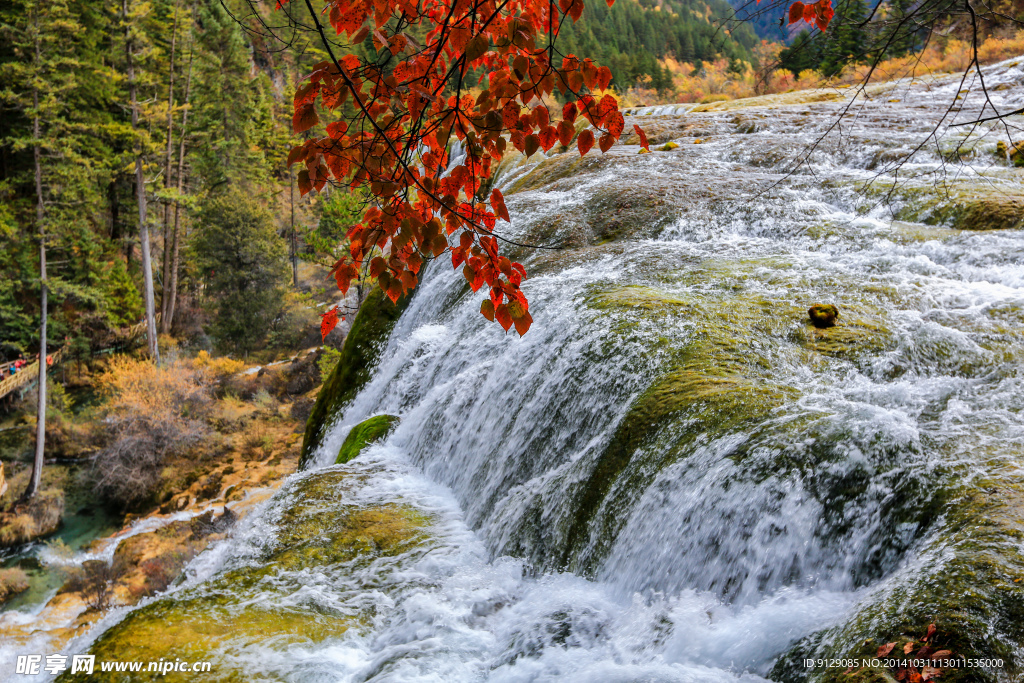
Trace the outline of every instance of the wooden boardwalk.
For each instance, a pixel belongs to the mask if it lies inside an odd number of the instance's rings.
[[[38,380],[38,360],[25,366],[18,372],[12,375],[9,374],[9,363],[2,366],[3,374],[0,380],[0,400],[16,391],[22,390]],[[131,326],[115,330],[106,338],[101,341],[101,343],[110,345],[110,349],[98,352],[94,351],[93,354],[129,346],[146,337],[147,329],[145,320]],[[62,360],[67,347],[65,346],[52,355],[54,367]],[[159,324],[161,314],[156,314],[156,323]]]
[[[39,363],[39,359],[25,366],[19,371],[12,375],[8,374],[0,383],[0,400],[13,392],[26,388],[38,379]],[[54,354],[51,354],[53,367],[63,358],[66,347],[63,347]]]

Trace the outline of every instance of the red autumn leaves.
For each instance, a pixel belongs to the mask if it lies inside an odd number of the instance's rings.
[[[922,683],[937,679],[942,673],[943,662],[954,658],[951,650],[941,648],[935,644],[936,624],[929,624],[925,634],[919,641],[907,640],[901,648],[897,649],[898,642],[890,642],[878,647],[875,657],[882,660],[893,678],[901,683]],[[850,676],[857,672],[851,667],[843,673]]]
[[[834,15],[834,11],[831,4],[831,0],[818,0],[817,2],[809,4],[799,2],[795,2],[790,6],[789,13],[789,24],[796,23],[802,19],[807,22],[816,25],[820,31],[824,32]]]
[[[336,327],[339,321],[338,310],[336,306],[321,315],[321,329],[322,339],[325,339],[328,334]]]
[[[607,89],[613,76],[608,68],[570,54],[554,64],[551,44],[565,18],[579,19],[584,0],[518,0],[512,5],[491,0],[326,0],[324,8],[310,10],[308,20],[317,31],[332,29],[355,45],[371,38],[379,56],[365,61],[352,54],[336,55],[325,45],[330,58],[316,65],[294,95],[293,129],[298,133],[313,131],[327,116],[326,136],[309,138],[289,153],[289,164],[299,164],[298,184],[302,193],[323,189],[328,181],[345,184],[369,200],[360,222],[348,230],[349,255],[335,263],[332,272],[342,293],[360,276],[373,279],[393,302],[416,286],[423,263],[447,253],[475,292],[486,286],[489,296],[480,310],[485,317],[524,335],[532,321],[527,300],[520,287],[527,270],[502,254],[498,220],[511,221],[501,191],[490,187],[493,167],[511,145],[527,156],[576,141],[577,150],[583,155],[596,145],[606,152],[623,132],[624,120],[614,96],[595,97],[593,93]],[[464,156],[454,167],[449,157],[452,137],[460,141]],[[556,98],[567,103],[558,122],[553,121],[548,107]],[[327,313],[322,321],[324,335],[337,323],[336,313]],[[592,127],[576,135],[575,121],[581,115]]]
[[[793,24],[802,20],[814,25],[822,32],[826,31],[829,24],[834,15],[831,0],[818,0],[813,3],[795,2],[790,6],[788,14],[788,23]],[[758,4],[762,0],[755,0]]]

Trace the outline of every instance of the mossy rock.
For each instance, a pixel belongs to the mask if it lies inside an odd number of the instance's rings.
[[[936,220],[958,229],[979,230],[1019,229],[1024,227],[1024,197],[993,195],[969,198],[953,203],[936,214]]]
[[[804,348],[826,356],[852,360],[890,348],[895,344],[895,339],[891,331],[879,317],[869,315],[847,312],[841,322],[832,327],[820,329],[808,323],[797,328],[790,334],[790,339]]]
[[[834,327],[840,315],[839,309],[834,304],[813,304],[808,311],[808,316],[812,324],[817,328],[822,329]]]
[[[805,638],[778,661],[770,676],[773,680],[829,682],[878,680],[895,672],[868,666],[854,678],[842,675],[842,669],[826,670],[810,676],[799,661],[803,658],[874,658],[880,645],[897,642],[893,652],[901,657],[903,644],[913,641],[912,650],[920,648],[930,623],[937,627],[931,642],[932,650],[949,649],[954,657],[1002,660],[1002,666],[988,670],[965,668],[945,668],[938,680],[977,683],[1017,679],[1024,670],[1020,654],[1024,649],[1024,490],[1018,482],[974,482],[943,509],[944,524],[910,567],[881,584],[845,623]]]
[[[962,230],[995,230],[1024,228],[1024,196],[1016,185],[1010,185],[989,180],[985,182],[965,182],[937,188],[929,185],[910,185],[893,187],[887,184],[870,187],[869,196],[887,196],[891,193],[904,203],[894,214],[897,219]]]
[[[392,572],[430,551],[430,517],[399,500],[362,507],[346,503],[345,491],[360,485],[360,477],[336,471],[323,471],[301,480],[275,500],[283,506],[268,535],[268,545],[254,557],[237,561],[205,583],[182,590],[129,613],[120,623],[103,633],[88,650],[100,660],[163,660],[212,661],[212,671],[204,674],[158,673],[144,672],[132,676],[131,681],[153,680],[226,682],[283,679],[285,672],[258,669],[267,653],[314,645],[341,638],[349,629],[368,630],[375,614],[371,604],[358,608],[358,600],[338,606],[292,598],[318,579],[340,586],[356,572],[363,571],[352,593],[398,590],[396,583],[388,580]],[[91,680],[124,681],[124,674],[101,674],[97,669],[93,676],[62,674],[60,681]],[[274,667],[274,657],[268,658],[267,667]]]
[[[725,435],[745,424],[754,425],[764,420],[772,411],[798,395],[797,391],[771,380],[771,352],[754,348],[759,327],[778,315],[772,303],[739,296],[732,300],[666,292],[651,286],[627,285],[593,293],[586,301],[589,306],[604,312],[642,319],[652,316],[676,316],[691,323],[693,333],[684,340],[656,342],[670,358],[665,372],[633,402],[604,451],[596,459],[590,472],[577,489],[577,514],[568,533],[567,549],[561,563],[585,574],[596,568],[615,536],[625,516],[607,512],[630,506],[630,491],[644,490],[656,473],[688,452],[694,443]],[[784,342],[781,326],[777,336]]]
[[[508,191],[509,195],[520,192],[535,190],[547,187],[562,179],[571,179],[589,171],[600,168],[615,162],[608,156],[590,156],[582,157],[577,153],[568,152],[545,158],[542,157],[535,167],[514,181]]]
[[[661,147],[661,151],[671,151],[679,148],[679,144],[673,141],[669,141]]]
[[[685,298],[663,292],[653,287],[641,285],[627,285],[593,293],[585,302],[591,307],[600,310],[605,310],[618,308],[633,309],[644,309],[652,311],[664,310],[666,308],[687,307],[692,306],[693,302]]]
[[[343,346],[338,364],[319,392],[305,429],[300,460],[300,468],[305,466],[312,454],[320,445],[327,425],[370,379],[373,369],[379,361],[379,356],[395,323],[408,304],[410,296],[400,298],[397,304],[393,304],[379,288],[375,288],[361,306]]]
[[[391,415],[378,415],[362,422],[352,428],[339,450],[335,464],[345,464],[360,454],[366,446],[383,438],[390,434],[399,423],[399,418]]]

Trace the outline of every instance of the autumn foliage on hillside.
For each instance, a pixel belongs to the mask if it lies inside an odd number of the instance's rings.
[[[475,292],[486,286],[490,295],[481,306],[482,315],[524,335],[533,321],[521,286],[527,271],[501,253],[503,237],[498,221],[511,221],[501,192],[496,187],[487,191],[492,170],[510,145],[527,156],[575,141],[581,156],[595,146],[606,153],[623,132],[624,120],[614,96],[593,97],[594,92],[608,88],[612,72],[589,59],[558,52],[555,41],[565,20],[578,21],[585,7],[581,0],[329,0],[318,10],[310,0],[293,0],[304,4],[330,58],[318,64],[294,94],[294,132],[312,131],[326,116],[325,137],[311,137],[291,151],[288,164],[301,164],[298,180],[301,192],[321,191],[329,180],[367,191],[372,198],[359,223],[348,232],[350,255],[334,264],[332,272],[342,293],[362,273],[375,280],[393,301],[415,287],[424,261],[447,254]],[[364,60],[351,53],[341,54],[329,31],[356,46],[371,39],[378,57]],[[829,22],[830,0],[819,0],[810,11],[822,29]],[[450,167],[450,137],[459,140],[465,156]],[[324,314],[324,335],[338,322],[336,309]],[[591,125],[576,135],[576,117],[582,117]]]

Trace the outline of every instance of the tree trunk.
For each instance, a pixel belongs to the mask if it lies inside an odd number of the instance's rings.
[[[30,479],[24,495],[25,500],[35,496],[40,488],[45,446],[45,425],[47,398],[47,301],[48,297],[47,284],[45,231],[43,220],[44,216],[41,171],[41,138],[38,88],[33,88],[34,115],[33,120],[33,141],[34,175],[37,205],[36,212],[37,227],[39,231],[40,249],[41,318],[39,352],[37,422],[35,454]],[[37,68],[41,61],[37,17],[36,26],[35,58]]]
[[[147,224],[147,211],[143,171],[142,150],[138,148],[135,163],[136,191],[138,203],[140,246],[144,278],[146,321],[148,349],[152,359],[159,364],[159,355],[155,317],[154,291],[149,232]],[[131,120],[133,131],[138,129],[137,85],[135,80],[127,0],[122,0],[122,6],[126,23],[126,50],[131,112]]]
[[[171,42],[167,107],[166,146],[164,172],[164,181],[165,189],[169,189],[171,185],[171,170],[173,147],[173,125],[174,81],[177,29],[180,0],[176,0]],[[161,300],[161,332],[167,334],[171,328],[167,313],[167,309],[169,302],[169,292],[171,260],[170,248],[172,240],[170,233],[170,218],[171,206],[169,201],[165,201],[163,209],[163,243],[162,252],[163,270]]]
[[[174,208],[174,217],[172,259],[170,274],[169,299],[165,316],[167,331],[171,329],[175,312],[180,262],[179,258],[180,240],[180,204],[176,200]],[[178,198],[182,195],[184,184],[184,164],[190,95],[193,61],[193,48],[190,40],[189,63],[189,69],[186,84],[180,136],[177,175],[177,182]]]
[[[298,288],[298,272],[297,265],[298,261],[297,250],[297,236],[295,226],[295,212],[294,189],[294,174],[289,168],[290,183],[291,228],[290,241],[291,258],[293,274],[293,286]]]

